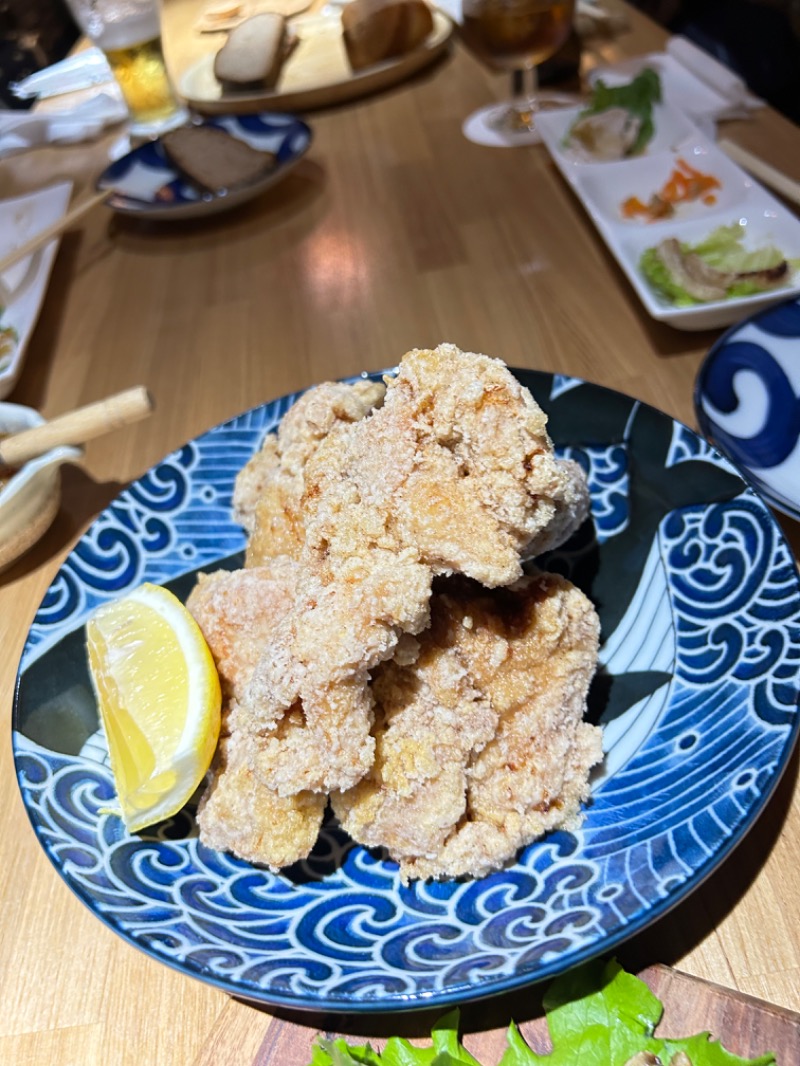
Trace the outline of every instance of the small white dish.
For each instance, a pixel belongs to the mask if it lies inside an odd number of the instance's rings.
[[[638,266],[643,251],[670,236],[695,245],[719,227],[738,222],[745,228],[745,246],[753,250],[769,243],[777,246],[788,260],[800,259],[800,219],[734,163],[683,114],[666,103],[654,108],[655,135],[643,154],[622,160],[592,162],[564,145],[566,135],[579,110],[545,112],[536,119],[543,142],[563,177],[570,184],[650,316],[681,330],[699,331],[727,327],[763,308],[800,293],[800,272],[792,270],[785,285],[754,295],[683,306],[672,304],[653,291]],[[636,222],[623,218],[619,207],[630,194],[646,201],[665,182],[681,157],[698,170],[720,177],[715,203],[683,205],[673,217],[656,222]]]
[[[9,331],[7,350],[0,353],[0,398],[7,396],[19,377],[29,339],[39,315],[59,242],[59,238],[54,238],[45,247],[15,264],[0,276],[0,329]],[[63,217],[68,208],[72,191],[72,182],[65,181],[31,193],[0,201],[0,258]]]
[[[0,469],[0,571],[4,570],[36,543],[51,525],[60,505],[60,467],[65,463],[79,461],[84,453],[80,447],[59,446],[28,462],[7,477]],[[14,404],[0,403],[0,435],[9,435],[42,424],[44,420],[40,414],[32,408]]]

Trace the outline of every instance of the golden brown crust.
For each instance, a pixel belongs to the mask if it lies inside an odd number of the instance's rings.
[[[386,389],[382,384],[366,380],[350,384],[340,383],[324,383],[304,393],[285,415],[277,432],[268,434],[261,448],[241,471],[236,480],[234,492],[234,507],[237,518],[250,533],[246,561],[246,566],[258,566],[270,558],[284,554],[295,557],[299,554],[305,535],[303,515],[301,509],[306,464],[324,439],[338,423],[348,424],[362,419],[382,401]]]
[[[385,60],[406,54],[421,45],[432,32],[434,25],[431,10],[424,0],[351,0],[342,10],[343,39],[351,67],[355,72]]]
[[[597,650],[596,616],[584,597],[559,577],[522,578],[521,558],[563,539],[585,515],[588,495],[580,468],[555,458],[542,411],[501,362],[443,345],[408,353],[385,388],[366,381],[350,387],[329,383],[304,394],[237,479],[234,505],[251,534],[246,569],[204,578],[189,600],[219,666],[226,698],[223,744],[200,814],[201,839],[276,868],[303,857],[313,844],[329,793],[350,834],[369,846],[385,846],[399,859],[403,878],[479,875],[509,860],[521,845],[553,826],[571,824],[588,792],[588,769],[599,756],[598,732],[580,721]]]
[[[257,569],[218,572],[202,576],[186,603],[200,626],[216,662],[224,695],[222,734],[208,784],[200,802],[197,814],[201,840],[208,847],[231,851],[243,858],[277,870],[306,857],[317,839],[327,801],[325,796],[315,793],[297,793],[284,797],[265,785],[255,771],[262,739],[237,719],[237,702],[275,629],[281,625],[293,602],[297,564],[283,557]],[[298,725],[289,715],[282,727],[286,736]]]
[[[581,592],[557,575],[541,574],[522,580],[514,589],[489,591],[450,579],[432,601],[432,625],[419,639],[419,657],[411,664],[388,663],[381,667],[372,686],[376,701],[376,758],[369,775],[351,791],[333,796],[333,808],[346,832],[366,846],[383,846],[400,864],[401,878],[481,876],[513,859],[519,848],[549,830],[577,825],[581,804],[588,798],[588,770],[601,759],[600,730],[584,722],[587,691],[596,666],[599,628],[595,609]]]

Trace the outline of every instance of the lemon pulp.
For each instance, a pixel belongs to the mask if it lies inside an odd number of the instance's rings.
[[[158,585],[144,584],[127,596],[101,607],[87,624],[87,644],[91,674],[109,750],[121,814],[129,831],[136,831],[175,814],[191,798],[211,763],[219,736],[221,696],[217,671],[205,638],[189,612],[173,594]]]

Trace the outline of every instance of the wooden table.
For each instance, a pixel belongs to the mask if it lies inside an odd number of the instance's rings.
[[[140,382],[150,387],[158,405],[153,418],[88,446],[83,467],[65,469],[63,510],[42,542],[0,579],[0,706],[8,739],[15,669],[30,621],[61,560],[82,531],[123,485],[196,433],[257,403],[322,380],[391,365],[408,349],[448,340],[519,366],[560,371],[625,391],[693,426],[692,386],[700,361],[719,332],[683,333],[650,320],[578,203],[541,147],[507,150],[480,148],[462,138],[461,119],[505,90],[505,78],[487,73],[458,46],[441,62],[412,81],[376,97],[312,115],[315,143],[300,167],[268,196],[208,221],[168,225],[140,223],[97,209],[62,240],[43,311],[12,399],[53,415]],[[33,836],[20,800],[7,739],[0,753],[0,1061],[7,1063],[249,1064],[271,1017],[136,952],[101,924],[66,889]],[[756,830],[692,897],[627,946],[625,955],[635,966],[659,961],[797,1010],[800,993],[800,797],[796,754]],[[76,179],[76,199],[88,188],[114,133],[93,146],[39,150],[0,164],[0,196],[41,185],[65,174]],[[800,130],[767,108],[748,121],[728,124],[727,135],[800,180]],[[660,47],[663,33],[636,11],[626,9],[630,30],[615,39],[587,41],[583,67]],[[168,54],[175,69],[205,47],[184,23],[191,12],[185,0],[167,0]],[[796,550],[800,544],[798,524],[780,519]]]

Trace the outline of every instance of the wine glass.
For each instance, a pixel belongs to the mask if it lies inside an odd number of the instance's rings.
[[[477,143],[493,145],[535,144],[540,138],[535,125],[535,115],[540,110],[575,104],[576,97],[552,91],[541,92],[538,87],[537,66],[553,55],[567,42],[572,28],[575,0],[463,0],[461,32],[464,41],[477,57],[491,67],[509,71],[511,75],[511,96],[506,102],[482,108],[465,121],[463,129],[466,136]]]

